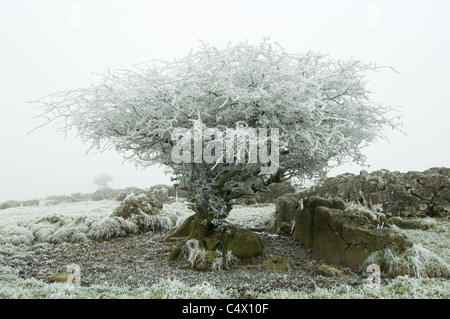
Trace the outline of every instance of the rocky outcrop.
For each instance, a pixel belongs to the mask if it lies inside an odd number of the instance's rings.
[[[413,244],[404,236],[389,228],[380,228],[376,220],[372,220],[359,211],[345,210],[345,203],[339,199],[326,199],[312,196],[306,199],[303,204],[303,209],[299,210],[296,219],[294,236],[301,239],[307,249],[311,249],[313,258],[332,263],[342,264],[358,271],[370,253],[387,248],[403,251]]]
[[[161,202],[161,207],[159,208],[162,208],[162,204],[168,201],[169,199],[169,187],[164,185],[156,185],[158,186],[154,186],[149,189],[148,193],[151,198],[158,201],[160,204]]]
[[[111,217],[119,217],[132,222],[138,227],[139,231],[144,232],[155,229],[155,217],[159,212],[159,207],[162,207],[160,202],[157,200],[144,193],[136,195],[132,194],[127,196],[120,206],[115,209]]]
[[[274,203],[277,198],[286,194],[294,193],[295,189],[289,181],[284,181],[286,182],[274,183],[273,183],[267,186],[268,190],[263,192],[259,192],[256,196],[255,199],[257,203]]]
[[[450,216],[450,168],[432,168],[422,172],[417,172],[413,171],[405,173],[396,172],[391,172],[387,170],[381,170],[370,173],[362,170],[359,175],[349,174],[344,174],[324,180],[307,190],[298,193],[299,198],[306,198],[310,196],[331,197],[341,197],[344,201],[365,203],[368,205],[382,204],[383,211],[387,216],[420,217],[430,216],[433,217],[443,217]]]

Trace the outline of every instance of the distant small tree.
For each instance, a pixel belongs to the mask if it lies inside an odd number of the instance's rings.
[[[348,160],[363,164],[365,159],[362,149],[379,137],[383,137],[383,128],[396,126],[394,119],[390,117],[391,108],[370,100],[365,77],[366,72],[377,70],[377,66],[352,59],[340,61],[319,53],[289,54],[280,46],[267,38],[257,44],[243,43],[231,44],[222,49],[206,44],[179,60],[171,62],[154,62],[138,66],[134,69],[105,73],[102,81],[84,89],[60,92],[40,100],[47,123],[59,121],[61,131],[77,129],[82,140],[101,150],[113,147],[127,159],[144,166],[163,164],[175,176],[180,188],[188,191],[193,210],[198,218],[215,225],[228,215],[235,199],[266,190],[269,184],[295,177],[302,179],[323,176],[335,163],[340,164]],[[225,144],[221,142],[221,132],[237,127],[253,130],[263,129],[278,130],[279,136],[269,136],[261,146],[277,142],[279,146],[269,152],[277,157],[276,170],[261,171],[273,164],[272,157],[263,164],[250,161],[254,145],[243,143],[224,160]],[[196,125],[203,130],[205,138],[196,141],[191,129]],[[244,161],[237,160],[242,149],[245,155]],[[180,143],[185,147],[180,151]]]
[[[100,189],[104,189],[109,188],[108,183],[109,183],[114,179],[108,174],[102,174],[98,176],[93,180],[93,181],[96,186],[97,184],[97,188]]]

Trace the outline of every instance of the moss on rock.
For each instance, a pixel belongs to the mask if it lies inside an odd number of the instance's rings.
[[[257,256],[261,254],[263,250],[263,240],[259,235],[248,229],[237,229],[234,234],[234,235],[225,242],[224,243],[223,251],[226,252],[229,250],[236,256],[242,258],[248,258]]]

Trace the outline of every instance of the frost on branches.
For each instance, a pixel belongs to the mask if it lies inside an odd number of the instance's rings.
[[[379,69],[375,65],[353,60],[339,61],[319,53],[289,54],[281,47],[267,38],[257,44],[244,43],[230,44],[222,49],[204,43],[183,58],[172,62],[155,61],[140,65],[131,70],[121,70],[104,74],[101,80],[88,88],[61,92],[40,99],[45,123],[56,122],[62,132],[76,128],[83,141],[100,150],[114,148],[126,158],[142,166],[163,165],[175,176],[180,186],[189,191],[192,208],[200,218],[223,219],[230,212],[234,199],[265,190],[269,184],[291,178],[313,178],[325,174],[330,168],[332,162],[339,164],[348,159],[358,163],[365,162],[360,149],[381,136],[385,127],[395,127],[396,123],[389,116],[391,108],[369,101],[365,72]],[[276,150],[279,160],[277,173],[266,175],[260,174],[261,163],[217,162],[193,161],[194,149],[192,149],[192,162],[175,163],[171,155],[175,142],[171,136],[175,129],[192,130],[194,120],[205,127],[223,130],[237,128],[256,128],[279,129],[279,146]],[[203,150],[211,150],[213,143],[217,147],[217,135],[212,135],[201,140]],[[244,143],[237,152],[244,150],[249,157],[249,145]]]

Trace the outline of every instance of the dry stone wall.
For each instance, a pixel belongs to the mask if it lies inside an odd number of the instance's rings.
[[[432,168],[422,172],[413,171],[404,173],[381,170],[370,173],[364,170],[357,175],[347,173],[334,177],[325,179],[309,189],[296,194],[296,198],[303,199],[313,195],[327,198],[339,197],[348,202],[360,202],[368,205],[382,204],[383,212],[389,217],[393,216],[410,217],[450,217],[450,168],[441,168]]]

